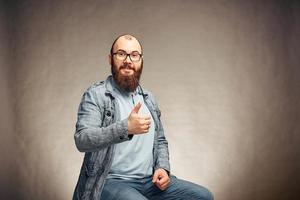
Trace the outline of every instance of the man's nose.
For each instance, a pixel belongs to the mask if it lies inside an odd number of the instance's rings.
[[[123,61],[127,63],[132,63],[132,62],[129,55],[127,55],[126,59]]]

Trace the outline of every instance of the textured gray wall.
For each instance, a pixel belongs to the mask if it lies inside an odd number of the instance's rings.
[[[13,25],[14,21],[13,18],[12,5],[10,4],[4,3],[4,1],[0,1],[0,159],[1,157],[0,166],[0,199],[17,199],[18,192],[12,187],[17,185],[17,168],[15,160],[17,159],[16,135],[15,128],[16,120],[16,116],[14,111],[14,107],[16,102],[14,96],[13,89],[14,91],[14,79],[13,56],[14,47],[13,36]]]
[[[129,32],[139,37],[144,45],[145,65],[142,77],[142,85],[154,92],[162,110],[162,118],[170,145],[172,172],[179,177],[187,179],[208,187],[214,194],[216,199],[225,200],[268,200],[299,199],[300,169],[300,122],[299,15],[300,9],[298,1],[181,1],[177,0],[169,1],[72,1],[29,0],[25,1],[1,1],[0,23],[1,53],[0,67],[1,101],[1,196],[24,199],[70,199],[77,180],[83,156],[76,150],[73,139],[77,109],[82,93],[89,85],[97,80],[103,80],[110,72],[107,57],[111,43],[117,35]]]

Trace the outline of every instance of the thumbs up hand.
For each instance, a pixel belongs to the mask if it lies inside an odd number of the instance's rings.
[[[128,118],[128,133],[129,135],[138,134],[143,134],[148,132],[150,127],[151,120],[150,116],[144,117],[139,115],[138,113],[142,105],[140,102],[133,108]]]

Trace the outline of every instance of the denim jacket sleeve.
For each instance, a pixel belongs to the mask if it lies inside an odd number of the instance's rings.
[[[168,143],[165,137],[164,132],[164,130],[161,122],[159,119],[160,126],[159,124],[158,135],[158,147],[157,145],[158,151],[158,155],[157,157],[155,169],[162,168],[168,171],[169,174],[170,172],[169,154],[168,147]]]
[[[157,154],[155,162],[154,170],[161,168],[165,169],[169,174],[170,172],[169,153],[168,146],[168,142],[166,138],[164,133],[164,129],[160,117],[161,119],[161,112],[155,99],[151,93],[150,92],[150,97],[153,103],[155,110],[155,111],[157,114],[157,139],[156,150]]]
[[[128,130],[127,119],[120,121],[113,122],[113,113],[104,109],[104,105],[102,105],[104,101],[98,93],[96,93],[95,88],[89,88],[84,94],[82,98],[79,106],[76,127],[76,131],[74,136],[75,142],[77,149],[81,152],[91,152],[100,150],[113,144],[118,143],[129,140],[128,134]]]

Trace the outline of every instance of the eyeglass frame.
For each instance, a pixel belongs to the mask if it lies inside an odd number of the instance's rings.
[[[129,55],[130,60],[133,62],[138,62],[143,58],[143,54],[141,52],[140,54],[138,51],[134,51],[130,53],[127,53],[125,50],[119,49],[120,50],[116,50],[118,51],[114,53],[112,53],[113,56],[119,53],[118,52],[120,52],[120,51],[124,53],[125,55],[126,53],[126,57],[122,60],[120,61],[125,61]],[[131,57],[131,56],[133,52],[137,52],[139,53],[137,54],[140,56],[139,60],[133,61]],[[118,60],[120,60],[119,58]]]

